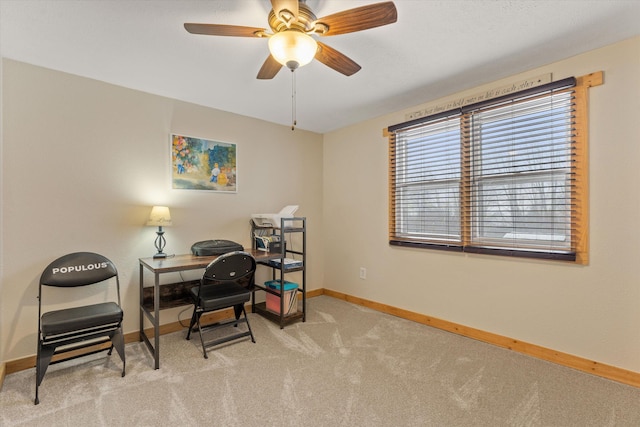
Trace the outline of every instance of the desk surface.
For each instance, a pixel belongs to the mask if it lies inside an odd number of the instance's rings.
[[[152,257],[139,259],[140,265],[155,273],[166,273],[176,271],[181,271],[204,268],[212,261],[216,259],[219,255],[207,256],[197,256],[190,254],[183,254],[160,258],[154,258]],[[260,250],[249,249],[244,251],[251,254],[255,259],[264,261],[281,257],[281,253],[260,251]]]

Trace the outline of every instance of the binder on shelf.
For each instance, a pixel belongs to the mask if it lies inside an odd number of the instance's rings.
[[[254,237],[255,241],[255,245],[258,250],[268,252],[281,252],[281,245],[280,236],[276,235],[267,236],[255,234]]]

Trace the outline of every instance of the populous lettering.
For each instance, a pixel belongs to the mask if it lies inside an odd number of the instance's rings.
[[[57,268],[52,269],[53,274],[62,273],[69,273],[76,272],[89,271],[99,269],[103,269],[108,267],[108,262],[100,262],[102,263],[89,264],[85,265],[69,266]]]

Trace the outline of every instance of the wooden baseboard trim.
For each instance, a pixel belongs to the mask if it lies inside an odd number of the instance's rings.
[[[1,392],[4,381],[6,373],[6,366],[5,362],[0,362],[0,390]]]
[[[323,289],[323,294],[329,296],[409,320],[434,327],[443,330],[511,350],[537,358],[632,386],[640,387],[640,373],[604,364],[577,356],[557,351],[529,343],[436,318],[353,296],[328,289]]]
[[[9,374],[28,369],[34,368],[36,364],[36,355],[32,355],[26,357],[6,362],[6,374]],[[54,356],[51,361],[64,360],[76,356],[80,354],[108,348],[110,343],[104,343],[95,346],[87,347],[83,349]],[[215,322],[233,316],[233,309],[228,309],[217,312],[203,315],[201,319],[203,323]],[[160,326],[160,334],[162,335],[185,330],[188,325],[184,326],[179,320],[168,324],[164,324]],[[124,340],[126,344],[140,341],[140,336],[139,331],[129,332],[124,334]],[[148,337],[153,337],[153,329],[149,328],[144,330]]]
[[[0,389],[4,376],[5,369],[7,374],[9,374],[28,369],[34,368],[36,364],[36,355],[32,355],[26,357],[6,362],[6,368],[5,363],[2,363],[2,377],[0,377]],[[216,312],[203,315],[201,319],[202,323],[211,323],[234,316],[232,308]],[[186,329],[189,324],[185,325],[179,321],[160,325],[160,335],[177,332]],[[88,352],[107,348],[109,344],[105,343],[103,344],[76,351],[65,353],[64,355],[54,356],[53,361],[64,359],[75,356],[84,352]],[[139,331],[124,333],[124,340],[126,344],[140,341]],[[307,298],[318,296],[323,294],[323,289],[320,289],[307,292]],[[153,337],[153,328],[148,328],[144,330],[148,337]],[[246,305],[246,309],[250,312],[250,305]],[[302,295],[298,294],[299,300]]]
[[[640,387],[640,373],[623,369],[543,347],[440,319],[342,293],[325,288],[306,292],[308,298],[325,295],[369,308],[378,311],[474,339],[554,363],[632,386]],[[35,367],[36,356],[34,355],[23,358],[0,363],[0,390],[4,379],[4,375]],[[177,321],[160,326],[160,335],[176,332],[187,328]],[[213,313],[203,316],[203,322],[212,322],[230,316],[231,310]],[[124,334],[125,343],[139,342],[139,331]],[[152,329],[145,329],[148,336],[152,334]]]

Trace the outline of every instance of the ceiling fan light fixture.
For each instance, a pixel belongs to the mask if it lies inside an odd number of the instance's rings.
[[[269,49],[271,54],[275,60],[293,70],[309,63],[314,59],[317,49],[317,43],[314,38],[300,31],[294,30],[286,30],[274,34],[269,39]]]

